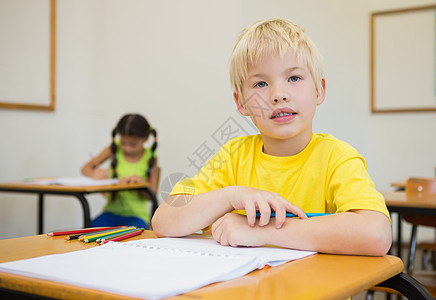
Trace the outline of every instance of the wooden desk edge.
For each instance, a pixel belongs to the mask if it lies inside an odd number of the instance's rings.
[[[244,286],[246,282],[251,283],[247,286],[251,290],[259,284],[252,284],[260,281],[266,277],[272,279],[289,266],[294,265],[292,272],[286,275],[296,276],[297,281],[301,276],[305,277],[304,272],[309,270],[312,265],[317,265],[321,270],[316,272],[327,273],[331,276],[331,264],[348,264],[354,260],[354,256],[335,256],[324,254],[318,254],[291,262],[283,265],[265,270],[256,270],[244,276],[230,281],[215,283],[175,297],[177,299],[197,297],[216,299],[223,295],[233,292],[235,287]],[[0,288],[8,290],[54,298],[60,298],[113,299],[128,299],[128,297],[66,284],[7,273],[0,271]],[[371,264],[379,265],[380,260],[384,266],[383,273],[375,270],[366,276],[365,280],[357,281],[350,276],[354,287],[348,287],[348,283],[342,283],[339,294],[331,288],[328,292],[321,289],[316,292],[320,299],[329,295],[336,298],[345,298],[355,295],[376,285],[400,273],[403,269],[403,264],[400,258],[388,255],[384,257],[363,259],[358,264],[372,269]],[[63,237],[48,238],[44,235],[40,235],[6,240],[0,240],[0,246],[8,245],[20,248],[23,244],[27,245],[32,241],[37,245],[44,245],[46,239],[58,240],[57,245],[47,254],[62,253],[83,249],[83,245],[77,242],[64,247],[70,243],[63,242]],[[7,259],[8,251],[3,247],[3,261],[11,261],[19,259],[34,257],[27,249],[27,254],[13,252]],[[156,237],[152,231],[144,231],[141,235],[128,240]],[[292,292],[297,296],[307,295],[303,288]],[[360,274],[361,269],[357,268],[353,269],[352,274]],[[36,247],[36,252],[40,255],[44,247]],[[323,283],[319,286],[329,287],[330,283]],[[211,238],[200,234],[199,238]],[[244,293],[247,287],[237,291]],[[337,257],[333,262],[330,257]],[[288,278],[292,283],[294,278]],[[330,277],[330,281],[335,279]]]
[[[99,299],[132,299],[129,297],[117,294],[75,286],[57,282],[39,279],[13,274],[0,272],[0,288],[10,291],[15,291],[28,294],[59,299],[72,299],[70,298],[98,300]],[[390,267],[384,271],[383,275],[378,277],[374,277],[365,282],[359,282],[355,287],[341,290],[330,295],[331,291],[326,291],[320,290],[313,294],[314,299],[333,298],[346,298],[360,293],[398,274],[403,270],[402,263],[398,265],[399,258],[393,257],[394,261]],[[190,299],[194,298],[215,299],[219,299],[226,290],[221,288],[220,285],[230,283],[229,282],[222,282],[214,283],[198,289],[173,297],[175,299]],[[255,278],[257,274],[263,270],[255,270],[255,271],[235,280],[242,279],[250,279],[253,275]],[[304,293],[300,294],[298,291],[292,295],[298,297],[303,297],[308,295]]]
[[[52,185],[47,185],[27,183],[17,182],[12,182],[10,183],[0,183],[0,191],[8,192],[39,192],[37,191],[46,192],[52,191],[57,192],[76,192],[83,193],[104,192],[120,190],[127,189],[137,189],[148,188],[149,186],[148,182],[138,183],[113,184],[109,185],[89,186],[80,186]]]
[[[44,280],[8,273],[0,272],[0,288],[5,290],[58,299],[71,299],[71,298],[96,300],[99,299],[105,300],[114,299],[131,299],[131,297],[115,294],[98,290],[89,289],[52,281]],[[385,271],[383,279],[378,278],[374,278],[370,281],[365,282],[350,290],[343,290],[338,294],[333,295],[336,298],[346,298],[352,296],[369,289],[389,278],[399,274],[403,269],[402,265],[394,262],[389,269]],[[173,297],[175,299],[184,299],[201,298],[214,299],[220,295],[220,291],[207,294],[207,288],[211,288],[222,283],[213,283],[213,284]],[[324,291],[319,291],[320,300],[324,297],[329,298]],[[402,261],[396,257],[391,257],[395,260]],[[253,272],[259,272],[262,270],[257,270]],[[299,296],[297,293],[293,296]]]

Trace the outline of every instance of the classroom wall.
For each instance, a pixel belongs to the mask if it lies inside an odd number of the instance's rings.
[[[196,0],[174,1],[114,1],[58,0],[57,17],[57,81],[56,112],[13,110],[0,110],[0,181],[15,181],[30,177],[49,176],[79,176],[81,166],[93,155],[97,155],[110,141],[110,132],[117,121],[124,113],[137,112],[145,115],[159,133],[159,163],[162,169],[161,190],[164,197],[171,187],[168,183],[168,176],[193,175],[200,160],[198,153],[201,149],[219,150],[219,143],[213,138],[231,122],[242,133],[256,133],[255,128],[236,112],[228,79],[228,64],[230,52],[241,29],[258,18],[279,17],[288,18],[301,25],[317,44],[324,56],[327,74],[327,98],[319,108],[314,123],[314,131],[331,133],[353,145],[367,158],[369,172],[380,190],[390,189],[390,182],[404,179],[410,176],[433,176],[436,163],[436,113],[371,114],[369,108],[370,83],[369,78],[369,16],[372,11],[426,4],[436,4],[436,0],[370,0],[362,1],[330,0],[284,1],[237,0],[207,1]],[[0,197],[0,239],[36,234],[37,228],[36,210],[37,197],[33,195],[2,193]],[[48,196],[45,207],[45,231],[79,227],[83,224],[81,208],[78,201],[70,197]],[[105,200],[99,195],[90,195],[89,199],[92,217],[101,211]]]

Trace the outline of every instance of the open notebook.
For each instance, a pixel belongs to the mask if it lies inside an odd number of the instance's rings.
[[[274,266],[310,255],[316,252],[302,251],[271,247],[242,248],[224,247],[213,240],[189,238],[164,238],[160,239],[146,239],[120,243],[112,242],[105,245],[63,254],[50,255],[0,264],[0,271],[59,282],[87,288],[95,289],[131,297],[157,299],[176,295],[196,289],[211,283],[228,280],[242,276],[256,269],[269,265]]]

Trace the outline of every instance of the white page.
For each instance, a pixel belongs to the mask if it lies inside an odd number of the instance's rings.
[[[272,246],[258,247],[226,247],[222,246],[212,239],[205,239],[189,238],[183,237],[185,238],[172,238],[150,239],[146,239],[127,242],[125,244],[130,244],[146,246],[154,246],[164,248],[171,248],[176,245],[178,249],[182,249],[200,252],[204,252],[217,254],[238,255],[249,255],[261,258],[265,265],[275,266],[285,262],[301,258],[316,253],[312,251],[305,251],[281,248]]]
[[[0,271],[7,272],[89,288],[132,297],[157,299],[172,296],[193,290],[211,283],[240,277],[258,268],[264,267],[267,256],[283,262],[313,254],[315,252],[310,252],[273,248],[234,248],[221,246],[213,240],[180,238],[178,239],[147,239],[122,243],[109,243],[98,247],[66,253],[46,256],[0,264]],[[289,256],[284,255],[288,250]]]
[[[114,178],[115,179],[108,179],[96,180],[89,177],[56,177],[54,178],[46,178],[48,179],[41,178],[29,179],[24,182],[31,184],[52,185],[75,186],[96,186],[116,184],[118,183],[118,179]]]

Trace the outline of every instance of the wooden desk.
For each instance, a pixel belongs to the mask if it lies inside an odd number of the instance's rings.
[[[84,195],[94,193],[99,193],[115,191],[130,190],[144,190],[149,194],[153,205],[152,211],[154,212],[158,205],[156,197],[152,190],[149,187],[148,182],[140,183],[119,184],[96,186],[72,186],[50,185],[31,184],[25,183],[16,182],[12,183],[0,183],[0,192],[5,192],[28,193],[38,194],[38,233],[40,234],[44,232],[43,227],[43,209],[44,195],[48,194],[55,195],[63,195],[74,196],[80,201],[83,211],[84,228],[90,227],[91,223],[89,205]]]
[[[401,214],[427,215],[431,215],[436,216],[436,194],[431,195],[426,195],[413,193],[409,193],[409,194],[404,191],[399,191],[395,192],[382,192],[388,209],[392,213],[398,213],[397,236],[397,256],[401,258],[402,237]]]
[[[402,260],[394,256],[376,257],[333,255],[318,254],[272,268],[254,271],[247,275],[233,280],[212,284],[199,289],[173,298],[174,299],[256,299],[285,299],[291,297],[295,299],[343,299],[361,292],[384,281],[387,286],[393,287],[406,285],[401,277],[403,268]],[[0,292],[6,293],[17,292],[61,299],[127,299],[126,297],[54,282],[0,272]],[[63,253],[86,248],[93,247],[94,243],[84,245],[77,241],[64,242],[63,237],[48,237],[44,235],[26,237],[4,240],[0,240],[0,262],[4,262],[58,253]],[[152,238],[156,237],[152,231],[146,231],[142,235],[130,239]],[[204,234],[201,238],[211,238]]]
[[[381,192],[384,197],[388,208],[395,212],[402,213],[424,215],[436,215],[436,194],[425,195],[416,193],[407,193],[403,191],[399,191],[395,192]]]

